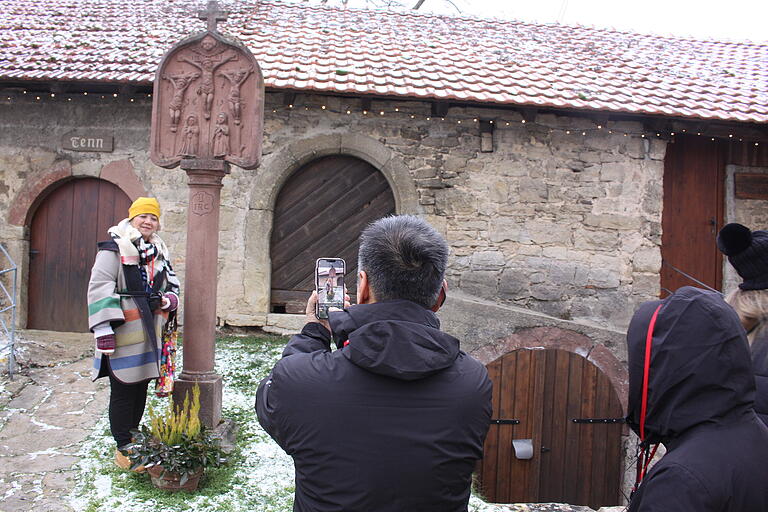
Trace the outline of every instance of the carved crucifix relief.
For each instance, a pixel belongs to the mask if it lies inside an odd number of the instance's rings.
[[[153,106],[151,158],[156,164],[165,167],[175,167],[183,159],[221,159],[244,168],[254,168],[260,160],[263,123],[264,82],[258,63],[244,45],[226,38],[217,32],[208,31],[189,38],[179,43],[167,53],[160,65],[155,79],[155,99]]]
[[[181,112],[184,106],[184,99],[185,93],[191,82],[201,76],[197,73],[188,73],[190,74],[168,75],[163,75],[162,78],[171,82],[174,89],[173,95],[168,105],[171,122],[170,129],[172,132],[176,132],[179,123]]]
[[[201,41],[199,48],[192,48],[192,55],[180,55],[178,60],[187,62],[198,68],[202,74],[202,79],[196,93],[203,96],[204,100],[204,115],[205,119],[210,119],[211,109],[213,104],[214,90],[215,86],[214,81],[214,70],[224,64],[231,60],[237,59],[237,55],[233,52],[229,51],[219,46],[213,37],[207,36]]]
[[[220,74],[230,81],[229,105],[235,125],[239,125],[240,123],[241,101],[240,88],[243,82],[247,79],[248,75],[252,72],[252,68],[243,68],[230,71],[225,71]]]

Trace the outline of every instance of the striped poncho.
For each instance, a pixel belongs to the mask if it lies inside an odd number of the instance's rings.
[[[128,290],[123,265],[139,265],[138,248],[141,238],[140,233],[126,219],[108,231],[120,250],[99,250],[92,269],[88,292],[89,329],[105,322],[110,322],[116,338],[116,350],[109,358],[110,367],[115,378],[124,383],[134,383],[156,378],[160,374],[158,365],[162,330],[168,318],[168,312],[160,309],[153,311],[155,334],[155,343],[146,335],[135,299],[129,296],[120,296]],[[151,268],[145,267],[146,272],[154,271],[154,279],[163,279],[158,290],[162,293],[179,293],[179,281],[170,267],[167,247],[156,234],[148,241],[154,245],[158,253]],[[105,375],[102,371],[103,356],[97,349],[91,376],[93,380]]]

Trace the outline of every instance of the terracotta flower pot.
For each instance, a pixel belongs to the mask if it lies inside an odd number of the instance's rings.
[[[173,492],[183,490],[192,492],[197,489],[200,479],[203,474],[203,468],[201,468],[191,475],[186,482],[182,485],[180,483],[181,476],[177,473],[167,471],[163,475],[163,470],[162,466],[153,466],[146,469],[150,475],[151,481],[157,488]]]

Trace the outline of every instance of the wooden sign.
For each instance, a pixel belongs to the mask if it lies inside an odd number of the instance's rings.
[[[768,174],[764,173],[734,173],[734,179],[735,197],[739,199],[755,199],[768,200]]]
[[[190,37],[173,46],[163,58],[155,75],[151,135],[151,160],[161,167],[171,168],[180,164],[181,160],[219,159],[246,169],[256,168],[260,162],[263,130],[264,80],[260,68],[251,52],[240,42],[228,39],[216,32],[215,21],[208,31]]]
[[[73,151],[92,152],[113,152],[113,136],[111,132],[100,130],[84,130],[82,131],[72,131],[67,133],[62,137],[61,142],[62,149]]]

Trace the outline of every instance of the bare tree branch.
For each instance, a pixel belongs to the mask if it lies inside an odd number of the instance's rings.
[[[462,14],[462,12],[460,8],[454,4],[452,0],[443,0],[445,1],[455,8],[459,14]]]

